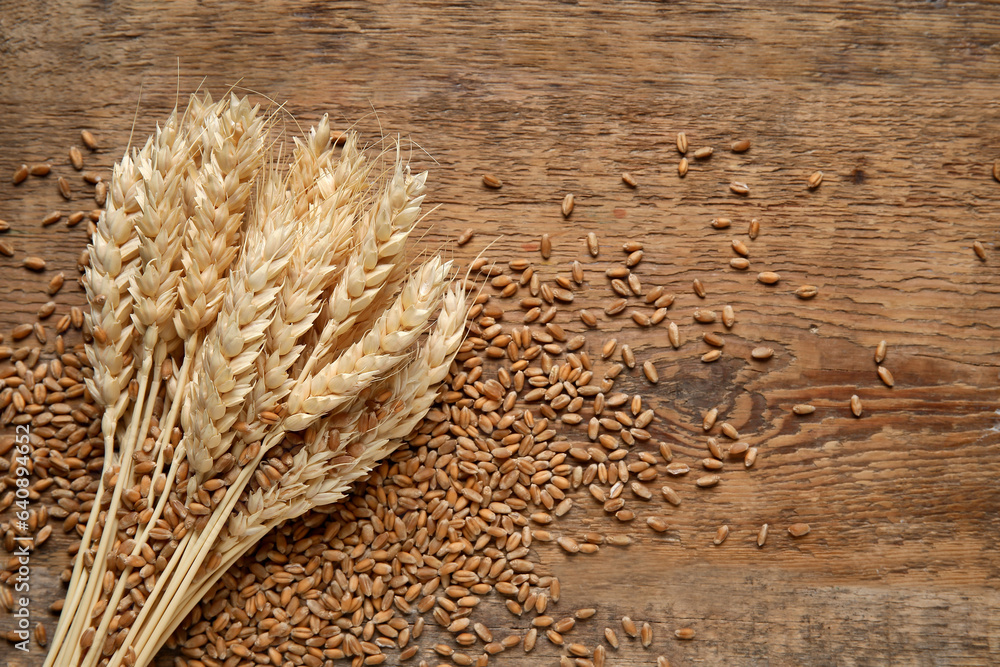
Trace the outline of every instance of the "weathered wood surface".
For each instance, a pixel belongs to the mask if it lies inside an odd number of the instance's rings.
[[[629,320],[602,318],[601,331],[631,342],[641,360],[655,359],[662,380],[654,390],[634,371],[623,381],[658,409],[652,431],[693,464],[704,447],[700,414],[713,405],[762,451],[753,471],[727,470],[720,487],[696,493],[690,478],[679,484],[685,503],[668,514],[672,529],[659,537],[640,524],[622,527],[585,499],[563,524],[568,532],[625,530],[637,538],[632,547],[567,558],[554,547],[540,549],[542,565],[563,579],[563,609],[595,605],[598,617],[574,630],[574,639],[591,645],[622,613],[655,623],[656,638],[650,651],[631,641],[610,663],[651,665],[662,652],[676,665],[987,665],[1000,663],[998,435],[1000,288],[997,212],[1000,191],[989,169],[999,153],[1000,12],[990,3],[812,3],[749,7],[741,3],[493,3],[396,5],[392,3],[94,3],[3,3],[0,19],[0,217],[10,222],[16,258],[0,258],[0,332],[34,318],[47,279],[18,268],[27,252],[72,275],[86,232],[59,224],[43,231],[38,221],[51,209],[90,208],[89,192],[64,157],[83,127],[96,131],[103,147],[86,162],[106,170],[125,148],[141,86],[136,136],[144,136],[175,102],[202,82],[215,93],[236,82],[283,102],[303,126],[325,112],[376,137],[380,128],[413,139],[415,164],[431,169],[430,214],[422,245],[466,261],[482,251],[499,260],[527,254],[548,278],[585,254],[583,235],[595,230],[604,246],[574,307],[599,306],[612,296],[602,271],[624,257],[618,248],[627,239],[643,239],[647,257],[637,270],[646,286],[661,284],[679,296],[670,313],[688,341],[679,352],[668,348],[664,326],[640,331]],[[738,311],[721,362],[701,364],[703,326],[691,323],[692,309],[729,303]],[[61,591],[55,576],[68,561],[57,543],[35,562],[37,616]],[[44,159],[71,180],[77,202],[62,202],[52,176],[13,187],[8,178],[19,163]],[[716,154],[678,179],[673,134],[680,129]],[[762,221],[747,274],[728,269],[730,238],[743,236],[751,216]],[[510,651],[493,659],[498,665],[554,664],[556,648],[541,640],[534,654]],[[888,390],[877,379],[871,353],[886,338],[897,387]],[[525,627],[495,603],[483,612],[494,628]],[[552,233],[555,251],[548,263],[534,253],[540,232]],[[41,665],[40,649],[25,657],[0,647],[10,664]],[[821,287],[816,300],[800,302],[791,292],[806,281]],[[483,190],[479,179],[486,170],[505,179],[502,191]],[[569,223],[559,215],[559,201],[569,191],[578,201]],[[811,524],[811,535],[794,541],[784,531],[795,520]],[[753,279],[764,268],[781,273],[781,284],[767,288]],[[733,528],[727,544],[712,548],[710,539],[720,522]],[[758,343],[777,350],[766,364],[747,360]],[[467,226],[479,230],[473,242],[459,250],[451,241]],[[696,640],[682,644],[669,636],[682,625],[697,629]],[[861,420],[850,416],[847,399],[856,392],[865,402]],[[727,145],[744,136],[754,142],[750,153],[733,155]],[[731,179],[749,183],[751,195],[742,199],[726,190]],[[822,187],[810,193],[804,181],[817,168],[826,172]],[[733,229],[715,232],[707,223],[717,215],[734,219]],[[63,290],[60,310],[83,301],[79,291]],[[773,530],[763,550],[752,542],[765,521]],[[789,413],[798,401],[818,406],[808,418]],[[704,303],[690,292],[695,276],[709,289]],[[557,321],[579,330],[579,320],[566,308]],[[971,252],[975,238],[987,245],[985,264]],[[640,180],[636,191],[620,183],[623,169]]]

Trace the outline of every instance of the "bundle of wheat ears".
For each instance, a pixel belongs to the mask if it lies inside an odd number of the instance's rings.
[[[385,457],[425,414],[461,342],[466,314],[464,293],[450,282],[451,265],[435,257],[414,268],[404,257],[404,246],[420,215],[426,174],[411,175],[398,153],[366,155],[351,132],[336,146],[326,117],[293,146],[287,166],[271,138],[273,119],[235,95],[218,102],[193,96],[183,113],[174,112],[143,145],[115,165],[105,212],[94,235],[85,279],[93,340],[87,351],[94,371],[87,387],[104,410],[105,469],[74,567],[64,607],[45,666],[147,665],[183,618],[235,560],[277,524],[342,497],[348,486]]]

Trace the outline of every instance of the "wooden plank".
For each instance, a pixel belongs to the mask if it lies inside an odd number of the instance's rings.
[[[19,163],[52,160],[56,174],[15,187],[3,177],[0,211],[18,255],[0,259],[0,333],[29,320],[46,297],[40,288],[56,270],[75,276],[75,259],[86,241],[84,228],[39,227],[46,212],[92,208],[88,190],[65,160],[83,127],[97,131],[102,149],[86,156],[87,168],[107,171],[126,147],[141,86],[135,137],[144,137],[175,101],[203,81],[215,93],[236,82],[285,103],[303,127],[325,112],[377,139],[380,129],[412,139],[414,166],[431,169],[429,203],[441,205],[428,219],[421,246],[466,262],[480,252],[497,260],[529,255],[547,279],[586,256],[582,238],[591,230],[602,236],[602,256],[587,265],[587,289],[572,306],[599,308],[612,296],[602,271],[622,261],[621,242],[641,238],[647,255],[637,270],[645,286],[662,285],[678,296],[668,316],[681,326],[687,343],[677,352],[667,346],[663,327],[639,331],[626,317],[604,318],[591,350],[608,335],[630,342],[640,360],[655,360],[662,381],[652,389],[637,371],[624,374],[621,386],[642,394],[658,413],[651,431],[693,465],[704,454],[701,413],[714,406],[762,451],[753,471],[728,465],[721,486],[696,493],[691,479],[672,480],[685,498],[677,510],[658,501],[631,526],[619,525],[582,494],[563,531],[628,532],[634,545],[571,558],[540,547],[541,566],[564,580],[561,609],[595,605],[599,616],[581,625],[574,640],[594,645],[604,626],[626,613],[656,625],[652,651],[631,644],[614,657],[617,664],[648,664],[661,651],[675,664],[996,665],[999,653],[997,425],[1000,288],[995,217],[1000,187],[989,175],[1000,130],[995,88],[1000,69],[991,49],[1000,37],[1000,16],[989,3],[818,3],[747,8],[742,3],[623,3],[443,5],[264,3],[142,3],[113,7],[64,0],[6,7],[0,85],[4,132],[0,142],[0,174],[10,175]],[[40,584],[32,604],[39,612],[60,593],[55,577],[68,561],[56,540],[35,565]],[[680,129],[717,152],[679,180],[673,134]],[[762,222],[747,274],[728,269],[729,244],[754,216]],[[692,323],[692,309],[729,303],[738,311],[733,332]],[[497,665],[554,662],[557,650],[543,641],[532,655],[511,651],[495,658]],[[702,365],[699,335],[711,328],[727,338],[722,361]],[[887,339],[894,390],[877,380],[871,354],[878,340]],[[525,628],[496,604],[483,611],[493,627]],[[43,255],[50,265],[42,277],[18,268],[24,254]],[[660,537],[641,524],[651,512],[665,515],[672,529]],[[535,253],[540,232],[551,233],[555,250],[548,263]],[[75,200],[63,203],[54,186],[57,173],[71,179]],[[800,302],[790,292],[807,281],[821,288],[816,300]],[[748,361],[749,350],[764,343],[777,351],[767,363]],[[25,657],[4,649],[11,665],[41,665],[40,649]],[[784,531],[795,520],[811,524],[811,535],[794,541]],[[779,285],[765,288],[752,278],[765,268],[782,274]],[[721,522],[734,531],[723,547],[711,547],[711,535]],[[577,208],[567,223],[558,211],[565,193],[575,193]],[[489,170],[505,180],[503,190],[484,190],[479,179]],[[82,302],[82,293],[67,288],[59,297],[60,311]],[[457,249],[451,241],[467,226],[478,231],[473,243]],[[746,155],[730,154],[728,143],[744,136],[754,143]],[[847,401],[856,392],[865,402],[864,418],[850,416]],[[774,528],[763,550],[751,542],[764,521]],[[817,168],[826,174],[820,189],[807,192],[804,180]],[[800,401],[817,405],[816,414],[796,418],[789,408]],[[698,632],[688,644],[667,637],[685,624]],[[740,198],[726,189],[732,179],[750,184],[750,197]],[[556,320],[573,331],[583,328],[569,307]],[[731,230],[715,231],[707,223],[717,215],[734,219]],[[704,303],[690,292],[696,276],[708,287]],[[975,238],[988,246],[985,264],[971,253]],[[624,169],[640,181],[633,191],[619,181]]]

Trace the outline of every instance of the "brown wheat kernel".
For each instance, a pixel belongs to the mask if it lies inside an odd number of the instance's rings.
[[[744,459],[744,464],[746,468],[751,468],[755,464],[759,451],[757,447],[749,447],[746,452]]]
[[[739,270],[747,270],[750,265],[749,261],[745,258],[741,257],[736,257],[731,259],[729,263],[732,268]]]
[[[10,257],[14,256],[15,252],[13,245],[9,242],[0,240],[0,255],[2,255]]]
[[[730,183],[729,188],[733,193],[744,196],[749,195],[750,190],[747,184],[740,182],[735,181]]]
[[[0,608],[4,611],[12,611],[14,607],[14,602],[12,590],[6,586],[0,586]],[[10,498],[10,502],[7,502],[3,509],[6,509],[13,501],[14,495],[10,491],[5,498]]]
[[[584,281],[584,271],[582,265],[579,261],[575,260],[574,261],[571,266],[571,277],[573,281],[578,285],[582,285]]]
[[[712,346],[722,348],[725,343],[723,339],[717,334],[713,332],[706,332],[703,337],[705,343]]]
[[[701,358],[702,362],[706,363],[710,363],[718,360],[722,355],[721,350],[715,349],[717,350],[712,350],[702,355]]]
[[[574,614],[575,617],[580,620],[584,620],[593,617],[596,613],[596,609],[592,608],[580,608],[575,611]]]
[[[877,369],[878,376],[882,380],[884,384],[890,388],[894,386],[894,379],[892,374],[889,369],[883,366],[879,365]]]
[[[620,279],[615,278],[611,282],[611,288],[618,296],[625,297],[629,296],[629,290],[625,282]]]
[[[735,314],[734,310],[731,305],[726,304],[723,308],[722,313],[722,321],[725,327],[730,329],[735,323]]]
[[[92,171],[87,171],[82,174],[82,178],[87,182],[91,184],[95,185],[103,181],[104,179],[100,173]]]
[[[557,539],[556,541],[559,546],[568,553],[578,553],[580,550],[579,544],[571,538],[563,536]]]
[[[588,310],[584,309],[581,310],[579,315],[582,322],[587,326],[592,328],[597,327],[597,319],[595,315]]]
[[[72,195],[69,184],[64,177],[59,177],[57,183],[58,190],[60,194],[64,199],[69,200],[72,198]]]
[[[48,175],[51,171],[51,165],[48,163],[40,163],[29,166],[29,172],[32,176],[43,177]]]
[[[810,299],[815,297],[818,293],[818,287],[811,285],[802,285],[796,289],[795,293],[798,298],[803,299]]]
[[[731,146],[732,152],[737,153],[743,153],[749,150],[751,146],[751,142],[747,139],[735,141]]]
[[[652,316],[650,316],[650,321],[652,325],[657,325],[663,321],[664,321],[667,315],[667,307],[660,307],[662,308],[657,308]]]
[[[690,628],[682,628],[675,631],[675,638],[682,640],[690,640],[694,638],[695,634],[694,630]]]
[[[10,226],[8,222],[4,220],[0,220],[0,233],[4,232],[9,231],[10,227]]]
[[[623,298],[610,302],[604,309],[605,314],[610,315],[617,315],[624,311],[627,305],[627,300]]]
[[[609,645],[614,649],[618,649],[620,644],[617,636],[613,629],[609,628],[605,628],[604,633],[605,638]]]
[[[720,476],[716,474],[703,476],[695,481],[697,487],[704,488],[708,488],[716,486],[721,480]]]
[[[682,132],[678,132],[676,136],[676,146],[678,151],[681,155],[685,155],[688,151],[689,145],[686,133]]]
[[[623,172],[621,176],[622,180],[625,184],[631,188],[637,188],[637,182],[631,174],[627,172]]]
[[[100,207],[105,206],[108,189],[108,184],[103,181],[96,184],[94,194],[95,203]]]
[[[45,319],[51,316],[54,312],[56,308],[56,302],[50,301],[42,305],[39,309],[36,316],[40,319]]]
[[[617,339],[612,338],[605,341],[602,347],[602,359],[608,359],[613,355],[617,348]]]
[[[769,271],[765,271],[758,274],[757,278],[759,282],[768,285],[772,285],[777,283],[780,279],[780,275],[774,272]]]
[[[658,373],[653,363],[649,361],[645,361],[642,367],[644,374],[649,382],[655,385],[658,383],[659,379]]]
[[[33,326],[30,324],[21,324],[14,327],[11,332],[12,340],[16,341],[25,338],[31,334],[33,330]]]
[[[492,174],[483,174],[482,181],[485,187],[492,189],[500,189],[504,183],[499,178]]]
[[[684,177],[688,173],[689,167],[689,163],[687,158],[681,158],[678,164],[677,170],[679,177]]]
[[[97,140],[91,132],[87,130],[81,130],[81,139],[84,144],[88,149],[92,150],[96,150],[98,146]]]
[[[68,216],[67,221],[67,227],[74,227],[78,224],[84,219],[85,215],[84,211],[77,211]]]
[[[703,310],[699,309],[694,311],[693,317],[696,322],[703,323],[713,323],[717,320],[717,316],[715,312],[710,310]]]
[[[861,417],[863,413],[863,408],[861,400],[857,395],[852,395],[850,401],[850,407],[852,414],[856,417]]]
[[[992,172],[995,180],[1000,181],[1000,160],[994,161]]]
[[[692,285],[693,290],[698,297],[702,298],[706,298],[706,291],[701,281],[697,278],[693,280]]]
[[[533,650],[536,644],[537,636],[537,629],[533,627],[529,629],[525,635],[523,643],[523,647],[525,654]]]
[[[661,493],[670,504],[677,506],[681,504],[681,498],[675,490],[668,486],[665,485],[661,487]]]
[[[763,547],[766,541],[767,536],[768,532],[768,524],[764,523],[760,528],[757,535],[756,540],[758,547]]]
[[[564,218],[568,218],[572,214],[575,204],[575,196],[571,193],[565,196],[562,202],[561,207],[561,211]]]
[[[636,363],[634,354],[629,345],[623,344],[621,348],[621,358],[623,362],[628,368],[633,369]]]
[[[881,340],[878,344],[874,355],[874,359],[877,364],[881,364],[885,360],[887,352],[887,343],[885,340]]]
[[[44,626],[41,622],[37,622],[34,631],[34,635],[35,639],[39,646],[44,647],[47,645],[47,634]]]
[[[605,275],[610,279],[622,279],[626,278],[630,275],[631,271],[626,267],[621,266],[619,267],[613,267],[606,270]]]
[[[644,254],[643,250],[639,249],[630,253],[626,259],[625,263],[627,267],[632,268],[639,264],[642,261]]]
[[[973,249],[978,258],[983,261],[986,261],[986,253],[985,248],[981,242],[977,240],[973,244]]]
[[[63,213],[60,211],[52,211],[42,219],[41,223],[43,227],[46,227],[56,223],[63,217]]]
[[[460,235],[457,240],[457,246],[463,246],[470,242],[474,235],[474,230],[471,228],[466,228]]]
[[[640,637],[643,647],[648,648],[651,644],[653,639],[653,635],[652,626],[648,622],[644,622],[641,629],[640,633]]]
[[[671,667],[670,663],[666,656],[661,655],[657,657],[656,667]]]
[[[74,146],[69,149],[69,159],[71,164],[76,171],[82,170],[84,165],[82,155],[78,148]]]
[[[634,273],[630,273],[627,278],[626,281],[630,289],[634,295],[638,296],[642,296],[642,289],[641,282],[638,276]]]
[[[816,408],[812,405],[808,404],[795,404],[792,409],[793,413],[797,415],[808,415],[814,413]]]
[[[807,185],[808,189],[812,190],[818,188],[821,183],[822,183],[824,175],[822,171],[817,171],[810,175],[807,181]]]
[[[693,157],[700,160],[709,158],[713,153],[713,147],[703,147],[694,151]]]
[[[731,220],[727,218],[714,218],[710,223],[713,228],[718,229],[724,229],[730,227],[731,223]]]
[[[551,239],[548,234],[543,234],[541,238],[540,245],[540,250],[541,256],[545,259],[549,259],[551,255],[552,248]]]
[[[728,525],[723,524],[718,527],[715,535],[713,539],[713,545],[718,546],[725,542],[729,534],[729,529]]]
[[[745,442],[738,442],[729,447],[729,455],[734,456],[745,455],[749,448],[749,444]]]
[[[765,360],[769,359],[773,356],[774,352],[771,348],[763,346],[752,349],[751,354],[752,358],[756,360]]]
[[[796,538],[806,536],[810,531],[810,526],[805,523],[794,523],[788,527],[788,531],[791,536]]]
[[[645,520],[649,528],[656,532],[666,532],[668,529],[668,525],[665,520],[659,517],[649,517]]]
[[[587,245],[589,254],[593,257],[597,257],[599,253],[599,244],[598,239],[595,233],[592,232],[587,234],[586,241]]]
[[[628,616],[623,616],[621,620],[622,628],[624,632],[628,635],[633,638],[638,637],[638,630],[633,620]]]
[[[752,218],[750,222],[748,228],[748,236],[751,240],[755,240],[759,236],[760,226],[759,222],[756,218]]]
[[[515,271],[522,272],[528,269],[531,265],[529,260],[521,258],[517,259],[513,259],[508,262],[508,266],[511,270]]]
[[[724,435],[733,440],[739,440],[739,434],[737,429],[727,422],[723,422],[721,426],[721,430]]]
[[[28,256],[23,261],[23,266],[28,269],[34,271],[43,271],[46,266],[46,262],[42,258],[35,256]]]
[[[648,488],[641,484],[637,482],[631,482],[630,487],[631,491],[637,496],[645,500],[650,500],[652,497],[652,492]]]
[[[720,460],[724,458],[724,452],[715,437],[709,437],[707,441],[707,447],[711,455],[716,458]]]
[[[28,165],[23,164],[15,170],[13,174],[12,181],[14,185],[18,185],[27,179],[30,172]]]
[[[652,325],[652,322],[649,316],[639,311],[631,311],[631,319],[638,325],[642,327],[647,327]]]
[[[703,430],[707,432],[713,428],[716,422],[719,412],[718,408],[712,408],[707,411],[703,417]]]
[[[737,239],[733,239],[731,242],[732,249],[739,255],[743,257],[748,257],[749,252],[747,246],[741,240]]]
[[[679,349],[681,343],[680,338],[679,329],[674,322],[670,322],[668,326],[668,338],[671,344],[674,349]]]

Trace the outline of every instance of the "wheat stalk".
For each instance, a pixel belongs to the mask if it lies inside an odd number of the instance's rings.
[[[265,138],[272,121],[246,100],[230,96],[214,103],[208,95],[191,99],[182,115],[175,111],[140,150],[124,157],[113,173],[108,209],[94,235],[86,283],[94,342],[87,349],[95,373],[88,387],[104,407],[105,469],[46,665],[145,665],[206,588],[271,525],[335,498],[397,445],[398,440],[424,414],[458,347],[464,318],[464,295],[447,287],[451,265],[433,257],[405,278],[404,244],[419,217],[426,174],[410,175],[398,151],[369,159],[351,132],[339,151],[333,145],[327,116],[296,144],[287,174]],[[292,431],[305,432],[288,442],[306,442],[293,455],[303,465],[285,480],[268,461]],[[417,344],[440,306],[439,320],[422,347]]]

